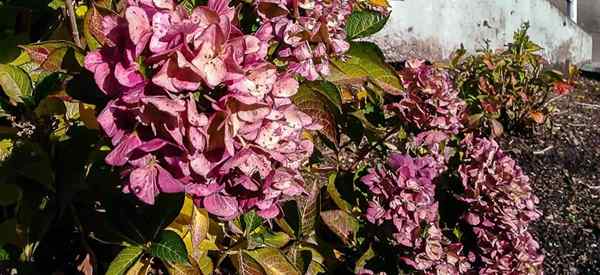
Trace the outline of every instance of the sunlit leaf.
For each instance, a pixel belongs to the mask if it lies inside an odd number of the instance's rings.
[[[267,275],[282,275],[284,274],[289,275],[300,274],[299,272],[287,259],[278,249],[272,248],[262,248],[255,250],[246,252],[250,256],[260,264],[265,271]]]
[[[0,86],[6,95],[15,106],[17,102],[18,103],[23,103],[25,99],[31,97],[33,90],[32,83],[27,73],[18,67],[12,65],[8,65],[0,64]]]
[[[248,255],[243,251],[239,251],[239,252],[228,256],[236,268],[239,275],[262,275],[267,274],[263,268],[252,257]]]
[[[201,269],[197,262],[193,259],[191,258],[190,257],[189,262],[183,263],[173,263],[169,262],[165,263],[165,264],[170,275],[177,275],[198,274],[204,274]]]
[[[278,232],[272,233],[266,232],[266,233],[262,235],[263,243],[271,247],[276,248],[281,248],[287,244],[288,244],[290,240],[290,236],[283,232]]]
[[[21,46],[29,55],[32,61],[37,64],[43,69],[50,72],[55,72],[61,70],[68,70],[75,69],[76,66],[79,66],[78,70],[83,66],[85,53],[84,51],[71,42],[67,41],[46,41],[42,42]]]
[[[106,273],[106,275],[121,275],[126,274],[130,267],[134,265],[142,255],[143,253],[143,248],[136,246],[131,246],[123,249],[110,264]]]
[[[354,271],[358,274],[360,270],[364,269],[368,261],[375,257],[376,256],[375,252],[370,245],[369,248],[366,252],[365,251],[362,255],[356,262],[355,268]]]
[[[247,213],[242,216],[243,226],[243,230],[244,228],[245,235],[249,235],[252,232],[258,227],[262,224],[263,220],[261,217],[257,215],[255,211],[252,211]]]
[[[140,258],[130,267],[126,273],[126,275],[149,275],[148,273],[151,269],[151,260],[147,259]]]
[[[361,10],[359,11],[353,11],[347,21],[346,26],[347,39],[352,40],[369,36],[376,33],[382,29],[385,25],[389,17],[375,11]]]
[[[326,79],[336,84],[345,85],[364,85],[365,82],[369,81],[380,87],[387,92],[395,94],[401,93],[403,89],[400,79],[392,67],[385,62],[383,54],[376,44],[368,42],[351,42],[351,49],[347,52],[348,60],[333,60],[332,72]]]
[[[306,190],[310,193],[304,202],[300,205],[301,227],[301,236],[307,236],[311,235],[314,230],[317,217],[319,196],[320,194],[320,186],[317,180],[313,180],[313,182],[309,185],[310,189]]]

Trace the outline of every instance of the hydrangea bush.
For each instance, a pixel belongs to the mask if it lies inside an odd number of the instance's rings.
[[[73,41],[52,41],[23,45],[21,55],[0,66],[0,138],[0,192],[14,195],[14,201],[0,197],[2,228],[13,228],[16,234],[0,234],[1,273],[51,272],[94,274],[478,274],[542,274],[543,255],[528,226],[541,216],[527,176],[482,128],[472,127],[474,104],[465,98],[465,83],[456,70],[421,60],[408,60],[398,72],[389,65],[375,43],[354,40],[368,37],[383,28],[391,12],[387,2],[372,0],[183,0],[103,0],[93,1],[53,1],[47,9],[59,9],[53,15],[67,27]],[[568,87],[543,82],[565,92]]]

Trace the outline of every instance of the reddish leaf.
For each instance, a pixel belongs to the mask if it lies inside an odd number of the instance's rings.
[[[345,244],[350,244],[352,239],[354,235],[358,230],[359,225],[357,220],[349,214],[341,210],[332,210],[330,211],[325,211],[320,213],[321,218],[331,231],[335,233]]]
[[[540,112],[530,112],[529,114],[532,119],[537,123],[539,124],[543,124],[545,120],[545,115]]]
[[[299,109],[310,116],[323,127],[321,133],[337,146],[338,144],[338,137],[336,121],[331,109],[328,105],[328,100],[324,96],[305,85],[301,85],[297,94],[293,98],[294,103],[298,106]]]

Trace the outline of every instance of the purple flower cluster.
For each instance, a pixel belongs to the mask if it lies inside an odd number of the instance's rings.
[[[321,75],[329,75],[329,56],[342,56],[349,48],[349,43],[345,41],[346,35],[345,30],[346,20],[352,12],[353,0],[257,0],[259,14],[264,26],[270,26],[279,44],[277,55],[280,59],[287,62],[289,71],[300,75],[309,80],[316,80]]]
[[[388,105],[387,109],[395,111],[399,116],[401,120],[423,131],[436,130],[448,134],[457,134],[463,127],[461,121],[464,115],[466,107],[465,102],[458,97],[459,92],[454,87],[452,80],[448,74],[432,65],[425,64],[425,61],[418,60],[406,61],[406,68],[399,72],[405,89],[401,95],[401,99],[394,103]]]
[[[463,142],[468,160],[459,169],[465,191],[460,199],[468,204],[468,210],[463,219],[472,226],[477,239],[477,244],[480,250],[480,257],[485,267],[480,270],[480,274],[542,274],[543,255],[539,253],[539,246],[531,234],[527,231],[529,223],[539,218],[542,214],[535,207],[538,200],[532,193],[528,178],[512,158],[504,154],[495,141],[482,138],[475,138],[468,136]]]
[[[280,213],[278,202],[285,196],[294,196],[304,193],[303,180],[298,171],[300,166],[313,151],[313,142],[302,138],[302,131],[320,129],[310,117],[299,110],[289,98],[297,92],[298,82],[288,72],[279,72],[275,65],[267,61],[267,50],[273,38],[273,25],[265,24],[253,35],[244,35],[236,25],[236,13],[227,0],[212,0],[190,12],[170,0],[129,0],[123,16],[111,15],[102,18],[103,32],[108,40],[104,47],[89,54],[85,61],[86,68],[93,72],[98,86],[112,99],[98,117],[98,122],[111,139],[114,149],[106,158],[108,165],[124,167],[124,191],[133,193],[142,201],[152,204],[159,193],[174,193],[185,192],[193,197],[198,205],[222,219],[230,219],[253,209],[264,218],[273,218]]]
[[[443,235],[439,226],[438,203],[435,198],[435,185],[434,180],[440,173],[441,166],[431,157],[415,158],[399,154],[394,154],[390,157],[389,164],[390,171],[384,167],[372,168],[361,180],[369,189],[372,196],[366,215],[367,221],[379,225],[392,222],[394,230],[393,235],[395,244],[409,251],[401,257],[402,261],[417,270],[430,274],[462,274],[471,268],[469,260],[462,253],[463,248],[461,243],[451,243]]]

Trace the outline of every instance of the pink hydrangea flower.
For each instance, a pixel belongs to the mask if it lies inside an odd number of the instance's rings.
[[[465,164],[461,165],[459,169],[465,194],[459,198],[468,205],[469,209],[463,218],[472,227],[477,239],[477,244],[481,252],[479,256],[485,265],[479,274],[542,274],[542,265],[544,257],[539,251],[539,245],[528,231],[528,224],[542,216],[535,206],[539,201],[532,193],[528,177],[524,175],[517,163],[503,152],[495,141],[482,138],[476,138],[469,136],[462,142],[467,158]]]
[[[462,245],[458,243],[450,243],[443,235],[439,226],[438,203],[435,198],[435,180],[441,172],[441,166],[432,157],[415,158],[405,155],[391,154],[387,168],[383,167],[373,168],[361,180],[369,189],[372,196],[366,215],[367,220],[372,223],[380,225],[386,223],[393,225],[393,233],[394,243],[405,251],[400,258],[403,262],[417,270],[430,274],[445,272],[440,274],[462,274],[471,269],[470,261],[462,252]]]
[[[109,165],[123,167],[124,191],[135,194],[141,201],[152,204],[159,193],[174,193],[185,192],[194,198],[195,202],[212,214],[223,219],[231,219],[252,209],[265,218],[274,218],[280,214],[279,201],[286,197],[292,197],[304,194],[303,181],[298,169],[314,150],[312,142],[303,138],[302,131],[320,129],[310,117],[299,110],[290,99],[298,90],[298,82],[287,73],[282,73],[272,64],[265,60],[272,30],[265,26],[254,35],[243,35],[235,25],[235,11],[226,0],[212,0],[190,12],[168,0],[130,0],[123,17],[113,16],[107,17],[105,34],[113,38],[103,48],[89,54],[86,59],[86,67],[94,73],[97,83],[112,99],[98,117],[99,123],[115,147],[105,160]]]
[[[432,130],[436,130],[451,134],[456,134],[464,127],[462,121],[466,108],[466,103],[458,97],[458,92],[454,87],[449,75],[445,72],[420,60],[412,60],[406,62],[406,68],[400,71],[400,74],[405,90],[400,96],[400,100],[387,106],[387,109],[395,111],[403,121],[423,131]]]
[[[346,39],[345,27],[346,21],[352,10],[353,1],[341,0],[326,1],[320,0],[294,1],[272,0],[259,0],[256,5],[264,26],[272,30],[273,34],[281,45],[278,54],[280,59],[288,62],[289,71],[302,76],[309,80],[315,80],[321,75],[329,75],[329,57],[334,56],[341,56],[348,50],[350,46]]]

